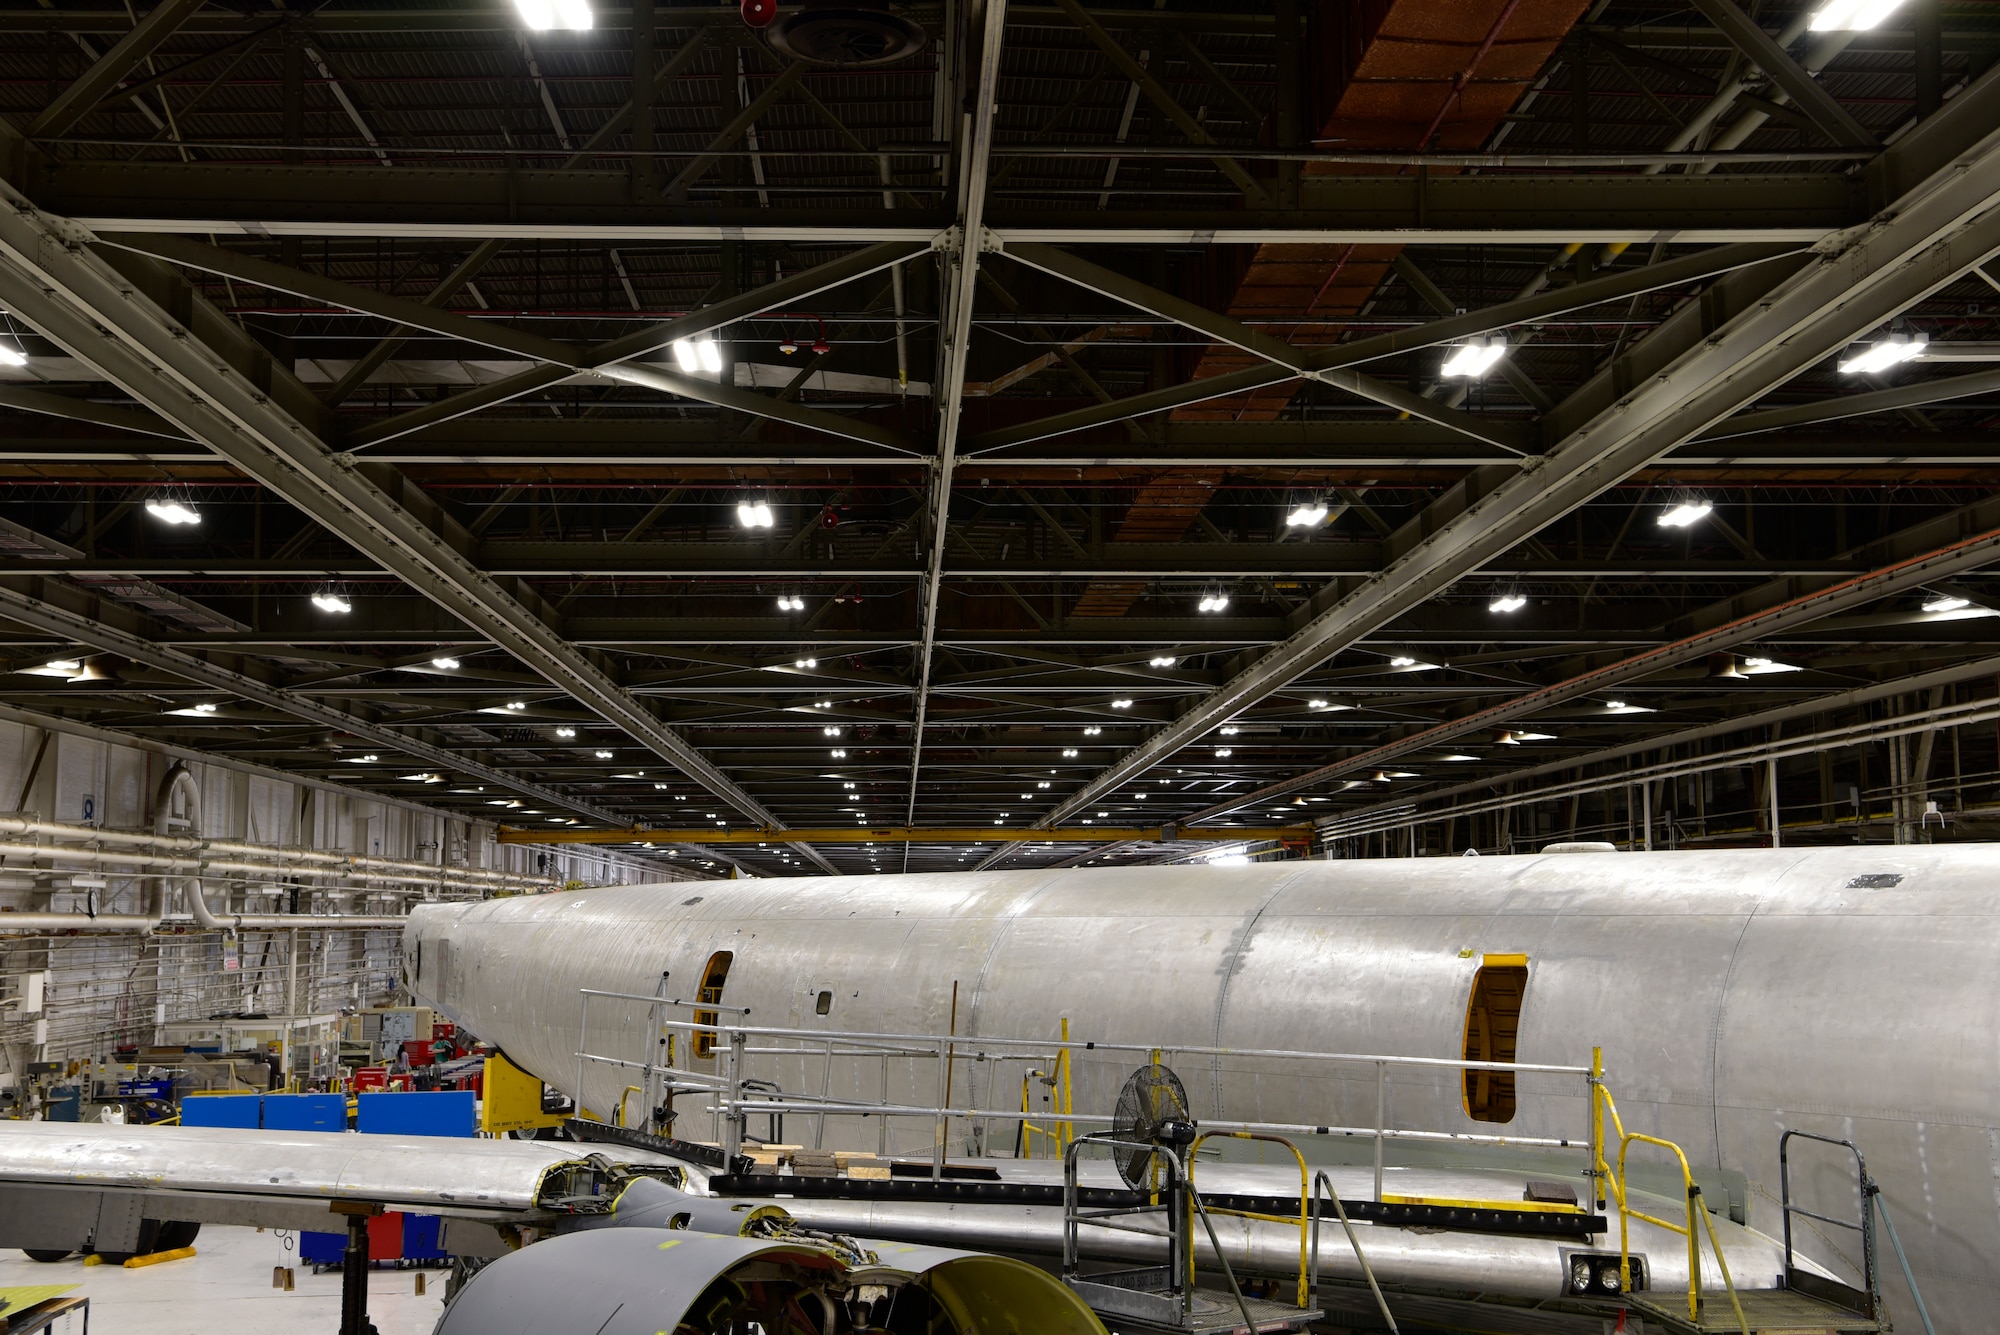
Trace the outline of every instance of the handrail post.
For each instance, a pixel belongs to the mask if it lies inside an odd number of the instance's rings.
[[[1587,1172],[1593,1184],[1596,1210],[1601,1214],[1606,1205],[1606,1192],[1602,1167],[1603,1125],[1602,1093],[1603,1077],[1602,1047],[1592,1047],[1591,1073],[1587,1078],[1587,1089],[1589,1101],[1588,1122],[1589,1157]]]
[[[1069,1019],[1065,1015],[1060,1022],[1060,1037],[1063,1045],[1059,1052],[1061,1112],[1066,1115],[1073,1113],[1069,1040]],[[1059,1150],[1075,1139],[1073,1124],[1067,1121],[1057,1123],[1057,1146]]]
[[[1701,1304],[1700,1263],[1699,1239],[1695,1229],[1697,1210],[1702,1209],[1699,1190],[1690,1180],[1686,1188],[1688,1259],[1690,1269],[1688,1301],[1691,1319],[1699,1320]]]
[[[1380,1205],[1383,1200],[1384,1156],[1384,1136],[1386,1116],[1386,1063],[1378,1060],[1375,1064],[1377,1071],[1376,1129],[1374,1151],[1374,1202]]]
[[[574,1104],[574,1115],[581,1121],[585,1116],[584,1089],[585,1055],[588,1051],[587,1032],[587,1014],[589,999],[588,992],[580,992],[580,1028],[577,1055],[578,1060]]]
[[[948,1117],[945,1107],[949,1069],[949,1061],[946,1041],[941,1039],[937,1041],[936,1052],[938,1067],[937,1113],[934,1122],[934,1139],[932,1173],[932,1182],[942,1181],[948,1126]]]
[[[732,1030],[729,1035],[726,1063],[723,1115],[722,1138],[726,1169],[741,1153],[745,1116],[741,1110],[741,1082],[744,1065],[744,1049],[747,1044],[747,1036],[739,1030]]]
[[[826,1042],[826,1052],[821,1091],[821,1102],[823,1106],[829,1100],[831,1070],[834,1060],[834,1040],[830,1037]],[[823,1135],[826,1114],[823,1110],[816,1115],[814,1138],[814,1149],[823,1148]]]

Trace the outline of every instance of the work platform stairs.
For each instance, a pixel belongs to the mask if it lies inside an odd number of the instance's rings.
[[[1785,1287],[1773,1290],[1737,1290],[1724,1265],[1725,1293],[1702,1293],[1697,1263],[1685,1302],[1669,1300],[1663,1292],[1629,1292],[1619,1305],[1623,1331],[1668,1332],[1672,1335],[1875,1335],[1892,1329],[1881,1294],[1876,1218],[1882,1221],[1912,1294],[1921,1328],[1929,1335],[1936,1335],[1877,1184],[1868,1174],[1862,1154],[1852,1142],[1789,1129],[1780,1137],[1781,1205],[1785,1251]],[[1790,1167],[1793,1140],[1844,1148],[1853,1159],[1859,1218],[1846,1219],[1815,1212],[1793,1201]],[[1858,1289],[1799,1267],[1793,1245],[1793,1219],[1804,1218],[1861,1235],[1864,1286]],[[1687,1174],[1691,1257],[1699,1258],[1691,1229],[1698,1212],[1706,1220],[1699,1189]],[[1651,1138],[1629,1135],[1617,1127],[1621,1147],[1620,1171],[1610,1188],[1624,1212],[1622,1173],[1625,1146]],[[1616,1111],[1605,1094],[1604,1103],[1616,1127]]]

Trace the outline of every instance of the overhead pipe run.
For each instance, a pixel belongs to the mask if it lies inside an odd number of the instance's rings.
[[[186,827],[200,829],[200,792],[192,773],[178,762],[163,777],[155,798],[154,833],[107,830],[18,816],[0,816],[0,851],[0,856],[57,858],[102,866],[131,868],[147,875],[146,911],[138,914],[98,914],[90,912],[0,913],[0,934],[58,931],[148,934],[165,922],[171,880],[181,881],[194,924],[209,931],[394,928],[404,923],[405,915],[279,914],[216,914],[206,900],[202,876],[222,874],[300,877],[341,877],[463,891],[543,890],[549,881],[515,874],[304,849],[285,849],[170,832],[174,797],[181,796]],[[86,848],[19,840],[73,841],[92,845]],[[132,851],[104,848],[104,844],[121,845]],[[410,893],[406,890],[379,890],[372,893]]]

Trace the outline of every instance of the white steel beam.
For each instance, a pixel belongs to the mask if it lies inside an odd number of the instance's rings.
[[[783,828],[774,815],[709,761],[523,599],[531,594],[506,590],[439,531],[421,521],[363,471],[364,464],[330,450],[313,427],[279,406],[270,383],[261,385],[190,334],[200,296],[187,290],[187,308],[178,319],[156,305],[139,286],[89,250],[90,235],[65,220],[42,214],[9,185],[0,184],[0,304],[148,407],[374,559],[386,570],[766,829]],[[813,850],[800,850],[831,873],[836,870]]]
[[[1272,692],[1385,626],[1566,514],[2000,252],[2000,130],[1990,129],[2000,78],[1991,73],[1944,114],[1912,149],[1936,164],[1930,174],[1873,221],[1830,240],[1805,268],[1788,259],[1731,274],[1679,312],[1549,415],[1561,437],[1541,456],[1503,477],[1484,469],[1459,483],[1404,532],[1410,545],[1381,572],[1334,598],[1298,629],[1045,815],[1038,824],[1057,823],[1147,771]],[[1958,152],[1938,153],[1939,137],[1955,130],[1962,138]]]
[[[939,419],[936,453],[932,466],[927,568],[920,590],[921,608],[906,824],[914,824],[939,604],[943,583],[953,475],[955,469],[979,265],[984,247],[984,217],[1007,0],[985,0],[979,68],[973,88],[974,106],[961,114],[958,220],[952,245],[946,249],[940,373],[935,388]]]

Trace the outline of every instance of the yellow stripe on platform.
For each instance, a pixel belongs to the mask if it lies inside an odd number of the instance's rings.
[[[1579,1205],[1519,1200],[1487,1200],[1410,1196],[1385,1193],[1382,1198],[1385,1204],[1413,1205],[1446,1208],[1502,1210],[1522,1212],[1581,1215],[1587,1212]]]

